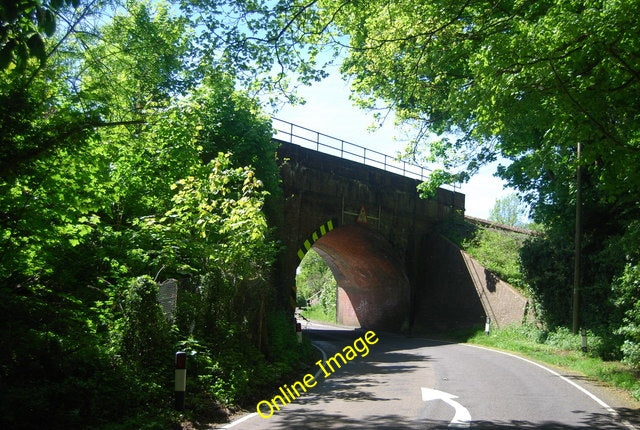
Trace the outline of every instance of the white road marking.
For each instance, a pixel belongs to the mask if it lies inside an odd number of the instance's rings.
[[[328,361],[327,360],[327,356],[324,350],[312,342],[312,346],[313,346],[321,352],[323,359],[324,362]],[[314,379],[317,380],[318,380],[320,375],[322,371],[322,369],[319,369],[317,373],[315,374]]]
[[[224,429],[228,429],[233,427],[258,415],[257,413],[251,413],[236,420],[230,423],[223,427],[220,428]]]
[[[459,403],[454,400],[457,396],[438,390],[421,387],[422,395],[422,401],[441,400],[453,407],[455,411],[454,417],[453,418],[448,426],[450,428],[470,428],[471,417],[469,411]]]
[[[518,355],[495,349],[476,345],[466,344],[462,344],[465,346],[481,349],[498,353],[519,359],[528,363],[536,366],[548,372],[553,375],[558,377],[565,382],[571,385],[586,395],[597,403],[606,410],[607,410],[612,417],[620,421],[620,423],[630,430],[639,430],[635,426],[628,421],[620,417],[617,411],[591,392],[568,378],[553,370],[541,364]]]

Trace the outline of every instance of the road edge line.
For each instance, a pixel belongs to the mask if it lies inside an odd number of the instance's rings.
[[[323,359],[324,362],[328,361],[327,360],[327,356],[325,351],[314,343],[315,342],[311,342],[312,346],[313,346],[321,352]],[[321,375],[322,369],[319,369],[314,376],[314,380],[318,380],[320,373]]]
[[[254,412],[237,419],[220,428],[223,429],[228,429],[233,427],[258,415],[256,412]],[[321,352],[323,358],[323,362],[327,360],[327,356],[324,350],[312,342],[311,344]],[[314,379],[318,379],[322,371],[320,368],[316,374],[315,373]]]
[[[255,412],[244,416],[220,428],[222,429],[226,429],[231,428],[258,415],[256,412]]]
[[[613,417],[630,430],[638,430],[635,425],[620,416],[620,414],[613,408],[597,396],[585,388],[575,382],[552,369],[535,361],[526,358],[519,355],[497,349],[471,344],[464,343],[460,345],[494,352],[513,357],[534,365],[558,377],[565,382],[571,385],[586,395],[606,410]]]

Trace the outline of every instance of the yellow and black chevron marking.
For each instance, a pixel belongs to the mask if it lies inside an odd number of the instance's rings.
[[[334,229],[333,220],[329,220],[318,229],[319,230],[314,231],[308,239],[304,241],[303,247],[302,247],[296,252],[300,260],[301,261],[312,246],[318,239]]]
[[[302,247],[296,252],[300,260],[301,261],[312,246],[318,239],[334,229],[333,220],[329,220],[324,224],[320,226],[318,230],[314,231],[308,239],[304,241],[303,247]],[[292,309],[295,309],[297,305],[297,286],[293,285],[290,298],[290,304]]]

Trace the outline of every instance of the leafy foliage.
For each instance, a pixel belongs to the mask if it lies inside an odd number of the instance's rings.
[[[620,287],[626,289],[625,294],[626,297],[620,299],[619,303],[630,308],[625,313],[624,324],[618,331],[619,334],[625,335],[625,340],[622,347],[622,352],[626,361],[636,367],[640,367],[640,303],[638,289],[639,276],[638,275],[638,266],[627,266],[619,282]]]
[[[525,240],[525,236],[520,234],[503,232],[503,231],[488,229],[479,229],[471,240],[466,241],[462,244],[463,248],[489,270],[505,281],[522,290],[527,290],[526,283],[523,278],[520,262],[520,250]]]
[[[47,54],[44,40],[42,36],[53,36],[56,30],[56,13],[61,9],[68,7],[78,8],[82,0],[54,0],[46,2],[41,2],[34,0],[27,0],[16,2],[4,2],[0,7],[0,71],[11,66],[24,70],[30,57],[34,57],[42,62],[46,60]]]
[[[524,227],[525,225],[522,220],[522,216],[525,215],[525,209],[519,197],[515,194],[511,194],[500,199],[497,199],[493,207],[490,212],[489,220],[510,226],[517,227]]]
[[[573,251],[571,240],[558,240],[551,242],[552,238],[535,238],[526,243],[522,253],[523,269],[532,291],[535,302],[538,307],[539,313],[547,324],[552,327],[566,325],[570,323],[572,267]]]
[[[631,260],[626,264],[622,273],[614,282],[613,287],[616,294],[616,300],[615,304],[619,312],[623,312],[622,323],[616,333],[625,337],[622,347],[622,351],[625,361],[639,369],[640,367],[640,264],[638,263],[637,246],[632,245],[630,241],[631,249],[627,248],[627,252],[633,252],[636,254],[629,254],[627,259]],[[640,234],[640,225],[637,221],[631,227],[627,235],[627,239],[634,242],[639,239],[638,234]]]
[[[523,272],[520,257],[521,250],[527,240],[527,236],[521,233],[481,227],[464,220],[445,221],[437,226],[438,231],[451,240],[477,260],[486,268],[501,279],[529,295],[529,290]]]
[[[296,283],[298,291],[298,295],[306,305],[319,306],[325,315],[331,316],[332,320],[335,321],[336,309],[336,302],[337,286],[336,281],[330,269],[320,255],[311,248],[302,260],[299,267],[299,272],[296,277]]]
[[[633,342],[632,310],[637,298],[631,279],[620,273],[628,273],[625,265],[633,265],[632,261],[637,261],[636,245],[630,245],[637,235],[636,223],[622,233],[618,225],[619,219],[594,217],[590,221],[597,224],[586,223],[580,290],[582,323],[607,341],[601,351],[603,358],[619,358],[623,351],[621,347],[628,342]],[[571,317],[571,307],[573,284],[573,260],[574,256],[573,231],[564,228],[547,229],[545,236],[538,236],[527,242],[523,248],[521,254],[524,272],[540,311],[542,319],[550,328],[569,325]]]
[[[7,352],[0,360],[0,378],[8,384],[1,392],[0,427],[35,428],[45,421],[49,428],[166,428],[176,417],[171,413],[173,356],[178,347],[189,351],[190,394],[189,413],[203,413],[221,403],[246,401],[298,365],[308,351],[308,345],[297,347],[293,330],[272,334],[287,317],[275,307],[271,269],[277,251],[264,206],[279,193],[270,122],[254,100],[234,88],[234,78],[210,66],[205,70],[192,64],[195,47],[188,20],[174,14],[175,8],[161,2],[116,2],[111,9],[106,2],[51,2],[36,6],[54,12],[58,30],[41,32],[47,61],[34,61],[30,53],[10,51],[10,64],[0,72],[2,138],[0,150],[0,291],[2,318],[0,339]],[[20,42],[39,26],[27,1],[16,20],[0,23],[0,49],[7,48],[5,36]],[[178,305],[173,318],[167,318],[158,303],[158,284],[172,278],[178,285]]]

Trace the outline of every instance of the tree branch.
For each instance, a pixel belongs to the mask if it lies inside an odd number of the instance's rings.
[[[49,137],[42,140],[38,146],[27,150],[21,151],[14,156],[0,161],[0,178],[7,178],[14,174],[15,171],[26,164],[36,160],[48,152],[62,146],[65,142],[74,137],[93,129],[133,125],[141,125],[147,122],[143,120],[130,120],[128,121],[117,121],[113,122],[95,121],[90,121],[85,123],[75,124],[76,127],[71,126],[66,127],[64,132]]]
[[[552,71],[556,81],[558,82],[561,90],[568,98],[578,109],[581,112],[606,136],[613,142],[622,147],[625,145],[615,136],[594,116],[573,96],[569,90],[566,84],[562,79],[551,61],[549,65]]]
[[[94,0],[87,5],[78,16],[75,22],[71,23],[68,28],[66,32],[63,36],[54,46],[47,54],[44,60],[40,62],[39,66],[32,73],[27,80],[25,84],[25,88],[29,87],[35,78],[40,72],[43,69],[46,62],[60,47],[64,42],[74,31],[77,26],[85,19],[89,12],[89,11],[98,0]]]
[[[609,52],[623,67],[627,72],[629,72],[632,77],[640,83],[640,72],[636,70],[627,63],[617,51],[614,44],[607,47]]]

